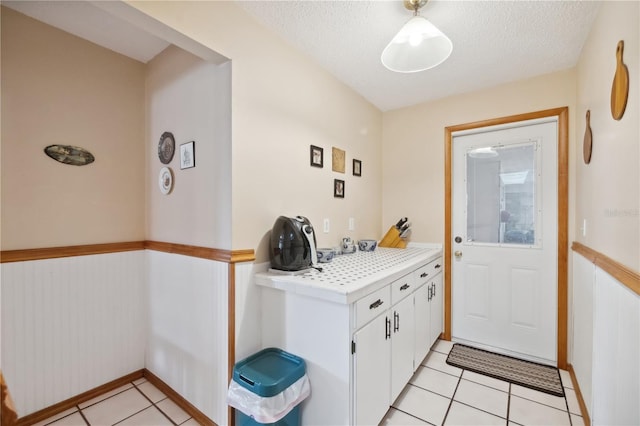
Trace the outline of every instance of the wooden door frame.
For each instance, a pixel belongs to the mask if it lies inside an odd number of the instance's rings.
[[[557,117],[558,123],[558,229],[557,254],[558,258],[557,283],[557,367],[563,369],[567,369],[568,311],[568,183],[569,152],[568,129],[568,107],[551,109],[451,126],[445,128],[445,234],[444,238],[445,288],[445,323],[444,336],[445,340],[451,340],[451,300],[452,289],[451,285],[452,223],[452,165],[453,133],[462,131],[550,117]]]

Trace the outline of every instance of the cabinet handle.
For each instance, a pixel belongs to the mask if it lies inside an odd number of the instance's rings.
[[[399,330],[399,317],[398,313],[394,311],[394,332],[398,332]]]
[[[428,276],[428,273],[424,272],[420,275],[420,278],[424,278]]]
[[[382,305],[384,302],[379,299],[370,305],[369,309],[375,309]]]
[[[428,288],[428,301],[431,301],[432,297],[432,288],[430,285]]]
[[[400,287],[400,290],[403,291],[408,289],[409,287],[410,289],[410,285],[406,283]]]
[[[432,288],[433,288],[432,292],[432,296],[435,297],[436,293],[436,287],[435,283],[432,283]]]
[[[438,269],[442,266],[440,264],[436,264],[434,267],[434,269]]]
[[[385,340],[389,339],[391,336],[391,322],[389,318],[387,316],[385,319]]]

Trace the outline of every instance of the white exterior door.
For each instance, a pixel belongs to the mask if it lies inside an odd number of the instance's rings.
[[[452,338],[457,341],[549,364],[555,365],[557,354],[557,272],[558,166],[557,153],[558,125],[556,117],[453,133],[452,212],[452,286]]]

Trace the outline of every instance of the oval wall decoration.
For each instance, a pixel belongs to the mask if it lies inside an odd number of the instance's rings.
[[[619,120],[623,117],[626,107],[628,97],[629,85],[629,75],[627,66],[624,64],[623,59],[624,41],[620,40],[617,45],[616,52],[616,69],[612,85],[611,94],[611,110],[612,116],[615,120]]]
[[[586,115],[586,120],[585,133],[583,143],[583,159],[585,164],[589,164],[591,160],[592,150],[592,132],[590,124],[590,110],[587,110]]]
[[[44,150],[47,156],[61,163],[78,166],[87,165],[95,161],[95,157],[90,152],[83,148],[67,145],[56,145],[47,146]]]

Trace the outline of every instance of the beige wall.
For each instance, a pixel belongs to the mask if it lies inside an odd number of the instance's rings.
[[[569,106],[569,134],[571,147],[575,138],[574,122],[575,86],[575,71],[568,70],[495,87],[488,89],[383,113],[383,227],[389,225],[400,216],[408,216],[413,223],[412,240],[417,241],[444,243],[444,127],[564,106]]]
[[[219,65],[211,64],[177,47],[170,46],[147,64],[146,96],[147,114],[147,226],[146,239],[226,249],[231,249],[231,109],[230,89],[231,69],[230,64]],[[158,141],[165,131],[171,132],[175,139],[175,155],[168,165],[174,174],[174,186],[170,195],[164,195],[159,191],[158,180],[160,170],[163,166],[158,157]],[[180,169],[180,145],[195,140],[195,168]]]
[[[350,233],[354,238],[378,237],[401,216],[408,215],[414,224],[413,241],[442,242],[444,217],[443,130],[445,126],[561,106],[570,106],[571,173],[570,190],[570,236],[635,269],[640,269],[640,244],[638,172],[638,85],[632,84],[638,72],[638,2],[604,3],[577,68],[385,113],[381,112],[257,23],[232,2],[131,2],[136,8],[232,59],[232,172],[216,176],[223,193],[231,175],[231,237],[224,202],[212,207],[221,219],[204,225],[206,238],[190,238],[191,243],[235,248],[257,248],[259,260],[266,258],[266,236],[277,215],[306,214],[316,226],[319,246],[333,245]],[[142,95],[145,66],[3,8],[2,27],[2,249],[11,249],[144,239],[144,170],[140,165],[144,147],[137,143],[144,131],[144,109],[137,104]],[[617,40],[626,40],[625,60],[631,74],[631,91],[625,117],[620,121],[612,120],[607,109]],[[41,149],[51,143],[77,144],[92,151],[98,159],[91,167],[63,166],[44,156]],[[592,163],[586,167],[581,160],[584,113],[589,108],[592,112],[594,150]],[[149,151],[147,185],[150,204],[157,200],[155,148],[158,135],[152,133],[146,136]],[[162,223],[148,223],[148,238],[179,242],[183,232],[162,233],[171,228]],[[334,145],[347,151],[347,174],[332,173],[330,151]],[[325,147],[325,168],[308,167],[309,144]],[[332,198],[333,178],[346,179],[346,199]],[[363,176],[357,179],[350,174],[352,158],[363,160]],[[194,177],[177,167],[176,191]],[[331,233],[321,233],[323,218],[331,219]],[[347,218],[355,217],[356,231],[347,232]],[[582,220],[587,218],[587,236],[581,237]],[[30,37],[11,36],[29,31]],[[188,206],[198,207],[194,196]],[[34,40],[39,33],[47,41]]]
[[[574,177],[576,182],[576,217],[575,230],[576,240],[640,272],[640,112],[639,24],[640,2],[603,2],[582,53],[577,69],[577,99],[576,124],[577,130]],[[625,41],[624,60],[629,72],[630,90],[625,114],[619,122],[613,119],[610,110],[610,93],[616,66],[616,47],[619,40]],[[593,150],[590,165],[585,165],[582,159],[582,142],[585,129],[585,114],[588,109],[591,113],[591,126],[593,134]],[[585,237],[581,230],[584,219],[587,223]]]
[[[144,65],[140,63],[2,7],[2,142],[2,188],[1,249],[5,250],[128,241],[144,239]],[[46,156],[42,149],[51,144],[70,144],[88,149],[97,159],[93,164],[80,167],[61,164]]]
[[[331,220],[331,233],[318,232],[318,245],[336,245],[341,237],[350,234],[355,238],[380,237],[381,179],[381,112],[272,33],[264,29],[233,2],[131,2],[136,8],[181,32],[232,60],[233,205],[232,244],[234,249],[256,248],[258,260],[267,260],[267,246],[265,238],[278,215],[292,216],[299,214],[308,216],[317,231],[321,231],[324,217]],[[331,146],[345,150],[347,157],[347,174],[331,172]],[[309,164],[309,148],[311,144],[325,148],[324,169],[312,168]],[[333,194],[333,178],[345,179],[346,195],[344,199],[334,199]],[[363,176],[357,178],[351,175],[351,162],[354,157],[363,161]],[[355,232],[347,232],[348,217],[355,217]]]

